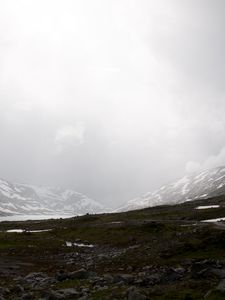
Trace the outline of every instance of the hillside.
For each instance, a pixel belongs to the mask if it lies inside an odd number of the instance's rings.
[[[147,193],[140,197],[133,199],[129,201],[118,209],[117,211],[126,211],[161,205],[182,203],[187,201],[199,199],[204,199],[212,197],[221,195],[225,195],[225,167],[220,167],[209,170],[204,171],[190,176],[186,176],[175,182],[171,184],[163,186],[157,190],[153,192]]]

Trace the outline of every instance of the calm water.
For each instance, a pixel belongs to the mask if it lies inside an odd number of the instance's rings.
[[[0,222],[5,221],[18,221],[35,220],[42,220],[51,219],[68,218],[75,216],[73,215],[16,215],[12,216],[8,216],[0,217]]]

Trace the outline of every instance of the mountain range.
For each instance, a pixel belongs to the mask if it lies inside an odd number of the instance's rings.
[[[0,179],[0,215],[5,216],[3,215],[25,214],[25,215],[30,214],[34,215],[35,214],[41,215],[42,214],[50,214],[48,215],[57,214],[62,215],[66,214],[71,215],[80,215],[88,213],[99,213],[106,210],[103,205],[91,199],[86,196],[71,189],[56,188],[50,187],[30,185],[26,184],[12,183],[8,181]]]
[[[162,205],[171,205],[181,203],[188,201],[200,199],[204,199],[225,194],[225,167],[220,167],[207,170],[203,171],[197,174],[186,176],[175,182],[171,184],[163,186],[153,192],[149,192],[145,194],[140,197],[133,199],[129,201],[119,208],[117,211],[126,211]]]
[[[0,216],[17,214],[28,215],[54,215],[82,215],[88,213],[98,213],[110,211],[98,202],[89,198],[85,195],[77,192],[71,189],[67,189],[33,185],[16,183],[12,183],[8,181],[0,179]],[[118,208],[115,212],[126,211],[162,205],[171,205],[199,199],[204,199],[225,194],[225,167],[220,167],[209,170],[206,170],[199,173],[184,177],[173,183],[161,187],[153,192],[149,192],[137,198],[130,200],[122,206]]]

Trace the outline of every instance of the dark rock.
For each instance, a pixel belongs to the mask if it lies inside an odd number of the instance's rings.
[[[66,280],[69,279],[69,274],[61,270],[62,271],[59,271],[56,275],[56,280],[60,281],[61,282]]]
[[[206,261],[198,262],[194,263],[191,267],[191,274],[192,278],[196,279],[206,277],[208,276],[210,268],[210,264],[209,261],[205,260]]]
[[[220,291],[220,292],[225,294],[225,279],[223,279],[223,281],[222,279],[217,287],[217,290]]]
[[[172,270],[177,273],[179,274],[183,274],[182,275],[186,272],[185,268],[180,267],[178,268],[173,268]]]
[[[48,275],[42,272],[33,272],[35,273],[31,273],[27,275],[24,279],[24,280],[29,281],[42,281],[44,279],[48,278]]]
[[[25,278],[19,281],[21,285],[29,286],[29,287],[34,289],[32,290],[39,290],[52,284],[56,283],[58,281],[54,278],[50,277],[49,278],[47,274],[40,272],[38,273],[32,273],[28,274]]]
[[[55,291],[49,290],[51,291],[48,291],[43,294],[41,299],[46,300],[62,300],[66,298],[62,298],[64,297]]]
[[[132,266],[128,266],[127,269],[128,272],[132,272],[133,271],[133,267]]]
[[[12,293],[14,293],[18,295],[19,294],[23,293],[24,292],[24,288],[20,285],[19,284],[14,286],[10,289],[11,294]]]
[[[162,277],[162,281],[164,282],[168,282],[180,280],[182,278],[182,274],[181,274],[177,272],[172,269],[168,269]]]
[[[192,265],[193,264],[193,260],[191,259],[186,259],[180,264],[183,266],[187,267]]]
[[[77,243],[81,243],[82,242],[81,239],[76,239],[75,242]]]
[[[223,269],[219,269],[213,268],[209,271],[210,275],[211,275],[211,274],[221,279],[225,279],[225,270]]]
[[[97,290],[99,291],[103,291],[108,289],[108,286],[99,286]]]
[[[133,284],[135,279],[133,275],[129,274],[120,274],[115,276],[113,281],[115,282],[113,283],[117,283],[122,282],[126,284]]]
[[[79,279],[79,280],[83,279],[87,279],[92,278],[96,276],[96,273],[92,272],[90,272],[84,269],[80,269],[80,270],[72,272],[68,274],[69,279]]]
[[[130,287],[127,291],[127,300],[147,300],[147,297],[139,292],[135,287]]]
[[[0,287],[0,296],[5,296],[9,294],[10,294],[10,292],[8,288],[4,288]]]
[[[63,289],[56,291],[66,299],[68,299],[72,297],[78,297],[79,295],[79,293],[73,288],[69,288],[67,289]]]
[[[23,300],[34,300],[35,299],[33,293],[26,293],[25,295],[24,293],[20,299]]]
[[[147,272],[151,270],[151,266],[145,266],[145,268],[144,266],[142,270],[145,272]]]
[[[212,290],[210,290],[205,294],[204,299],[208,299],[208,297],[210,297],[213,293],[215,291]]]
[[[112,275],[108,274],[105,274],[103,277],[104,281],[108,283],[113,283],[114,279]]]
[[[152,285],[159,284],[162,280],[162,274],[160,273],[157,273],[147,276],[142,277],[144,278],[139,278],[139,285],[143,286]]]
[[[90,292],[89,288],[85,287],[83,287],[82,290],[82,294],[88,294]]]
[[[71,299],[75,299],[79,297],[79,293],[74,289],[73,288],[69,288],[67,289],[63,289],[55,291],[51,290],[46,293],[43,295],[43,299],[48,300],[62,300]]]

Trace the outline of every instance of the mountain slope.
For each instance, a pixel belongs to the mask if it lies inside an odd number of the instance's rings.
[[[125,211],[167,204],[175,204],[197,199],[202,199],[225,194],[225,167],[220,167],[201,172],[201,173],[190,176],[186,176],[176,182],[162,187],[156,191],[145,194],[139,198],[133,199],[127,202],[124,206],[120,207],[117,211]]]
[[[8,181],[0,180],[0,215],[23,214],[70,214],[79,215],[87,213],[94,213],[101,212],[105,209],[101,204],[93,200],[82,194],[72,190],[67,189],[38,186],[17,183],[13,184]]]

